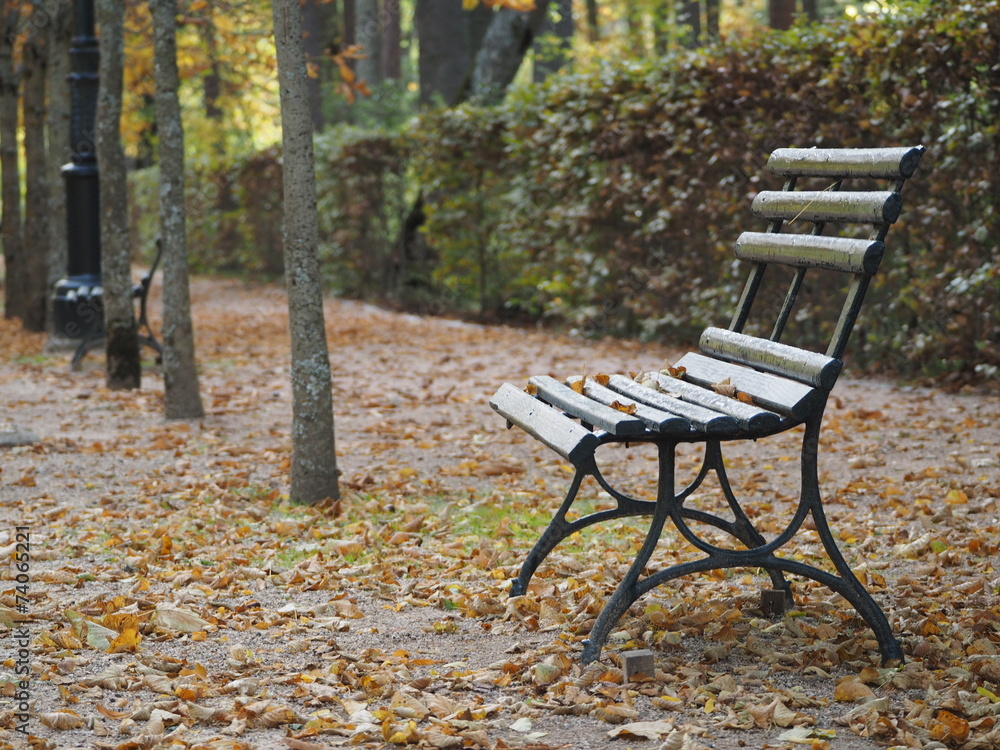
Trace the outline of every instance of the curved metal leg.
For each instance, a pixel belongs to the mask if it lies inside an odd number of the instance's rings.
[[[768,542],[753,525],[735,496],[726,472],[719,441],[709,441],[706,445],[706,465],[710,461],[719,479],[723,493],[734,516],[734,521],[730,533],[750,548],[763,546]],[[772,570],[766,570],[775,589],[783,591],[786,604],[791,604],[793,600],[792,587],[780,571]]]
[[[806,425],[801,462],[803,496],[810,505],[816,529],[828,557],[836,570],[843,585],[839,588],[830,586],[850,602],[876,635],[884,663],[896,660],[903,661],[903,656],[900,644],[893,634],[885,614],[851,570],[832,534],[822,504],[818,478],[818,443],[820,427],[820,418]]]
[[[648,562],[658,542],[665,522],[676,499],[674,495],[674,443],[658,444],[659,475],[656,504],[647,534],[642,546],[625,577],[606,603],[592,629],[589,638],[583,642],[584,648],[580,658],[583,663],[588,663],[597,659],[613,627],[640,595],[638,585],[640,575]]]
[[[631,498],[611,488],[598,469],[595,460],[591,459],[588,463],[578,467],[566,496],[544,532],[529,553],[510,589],[510,596],[519,596],[525,594],[531,578],[541,563],[562,540],[591,525],[616,518],[653,514],[655,503]],[[583,480],[588,475],[593,476],[617,503],[615,508],[592,513],[571,522],[566,519],[568,512],[578,493]]]
[[[583,479],[590,472],[578,466],[569,489],[560,507],[539,539],[529,553],[510,589],[510,596],[521,596],[526,592],[529,581],[540,564],[557,545],[573,532],[568,530],[573,525],[566,521],[566,515],[577,495]]]
[[[884,663],[903,659],[900,643],[894,636],[883,612],[852,575],[850,580],[801,562],[777,557],[769,553],[762,556],[752,549],[736,552],[731,560],[723,561],[708,557],[672,566],[648,576],[635,586],[636,599],[668,581],[694,573],[725,568],[758,567],[777,570],[817,581],[844,597],[858,612],[875,634]]]

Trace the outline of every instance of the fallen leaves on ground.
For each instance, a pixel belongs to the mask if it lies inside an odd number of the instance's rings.
[[[281,306],[219,282],[202,282],[210,291],[196,309],[209,415],[201,424],[164,424],[156,390],[109,394],[96,363],[71,376],[58,356],[38,362],[40,343],[0,321],[0,339],[20,354],[0,366],[9,414],[43,428],[41,444],[5,451],[2,478],[12,522],[31,526],[33,550],[29,614],[17,613],[12,566],[0,596],[0,637],[24,625],[30,628],[38,747],[133,748],[367,747],[494,748],[605,747],[608,742],[660,742],[664,748],[736,747],[738,743],[821,748],[848,734],[877,746],[983,748],[1000,745],[1000,582],[993,565],[1000,543],[1000,470],[995,440],[996,400],[895,391],[876,408],[851,403],[876,387],[862,382],[830,410],[822,440],[821,480],[834,530],[856,575],[875,593],[904,644],[908,663],[883,668],[871,633],[836,594],[812,582],[795,581],[796,607],[776,622],[762,617],[756,571],[721,571],[674,581],[645,597],[619,622],[600,663],[584,666],[578,660],[580,644],[641,543],[642,522],[615,521],[567,539],[542,565],[524,596],[508,598],[509,584],[571,478],[562,462],[492,417],[484,400],[498,383],[568,366],[540,366],[531,359],[570,357],[623,373],[638,354],[630,349],[615,363],[615,347],[437,321],[423,321],[331,303],[330,340],[352,355],[351,368],[335,364],[339,437],[347,491],[340,507],[299,507],[287,503],[287,359]],[[781,533],[794,505],[797,462],[794,434],[729,452],[727,470],[753,521],[768,536]],[[652,498],[655,455],[639,449],[609,448],[608,477],[642,499]],[[654,651],[657,672],[642,682],[625,683],[619,653],[641,647]],[[14,661],[7,660],[0,678],[0,743],[13,740]],[[697,557],[692,546],[668,531],[653,561],[655,568]],[[818,538],[809,529],[786,554],[814,564],[823,559]],[[689,498],[691,507],[716,510],[726,503],[716,485]],[[610,507],[607,498],[588,487],[580,501],[591,511]],[[677,460],[681,475],[693,477],[700,454],[688,451]],[[5,560],[15,553],[12,524],[0,537]]]

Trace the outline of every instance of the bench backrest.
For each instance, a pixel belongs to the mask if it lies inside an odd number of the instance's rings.
[[[766,168],[785,179],[782,191],[761,191],[753,201],[753,214],[768,221],[766,232],[745,232],[737,239],[736,256],[753,264],[729,329],[710,328],[703,333],[699,347],[708,355],[830,390],[841,370],[843,355],[871,279],[876,272],[884,252],[887,231],[900,213],[902,202],[900,192],[906,180],[913,174],[924,152],[924,147],[864,149],[778,149],[771,154]],[[825,355],[781,344],[780,340],[808,269],[832,270],[852,275],[844,304]],[[768,265],[777,263],[794,268],[794,273],[768,339],[745,335],[743,332]],[[845,183],[858,178],[887,181],[886,190],[849,190]],[[833,230],[841,225],[870,225],[869,239],[837,235]],[[823,189],[795,190],[801,178],[819,178]]]

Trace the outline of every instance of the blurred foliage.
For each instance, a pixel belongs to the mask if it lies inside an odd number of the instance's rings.
[[[904,214],[890,233],[888,252],[853,340],[851,362],[909,372],[962,372],[995,377],[1000,367],[1000,27],[1000,0],[974,3],[910,4],[843,22],[806,26],[642,61],[599,64],[514,93],[500,109],[459,108],[428,112],[394,132],[338,128],[317,139],[318,183],[326,270],[338,291],[351,295],[434,302],[433,308],[549,318],[589,334],[617,333],[689,341],[706,325],[728,322],[747,270],[731,254],[739,231],[757,228],[748,208],[756,190],[781,185],[763,174],[768,153],[780,146],[853,147],[924,144],[928,150],[920,169],[904,190]],[[192,243],[204,269],[233,266],[273,273],[280,190],[279,154],[270,150],[229,166],[225,181],[240,187],[232,217],[234,247],[219,246],[220,222],[205,188],[219,182],[218,172],[192,175],[189,222],[203,243]],[[812,344],[824,347],[830,326],[820,313],[840,289],[810,280],[797,332]],[[142,174],[134,179],[136,205],[151,197]]]

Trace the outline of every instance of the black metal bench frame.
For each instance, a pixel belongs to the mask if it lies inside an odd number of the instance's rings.
[[[139,345],[148,347],[156,352],[156,363],[161,363],[163,350],[150,325],[147,312],[148,296],[152,281],[162,256],[163,246],[161,239],[156,240],[157,251],[152,264],[149,269],[132,288],[132,296],[139,301],[139,313],[137,324]],[[94,311],[94,315],[73,355],[70,365],[72,370],[77,370],[88,351],[104,344],[103,306],[103,288],[97,287],[88,291],[84,301],[88,303],[88,307]]]
[[[753,201],[753,214],[768,221],[767,232],[744,232],[737,241],[736,256],[753,265],[729,329],[708,328],[701,337],[700,352],[684,355],[671,375],[650,373],[655,389],[622,375],[611,376],[603,383],[579,377],[565,385],[546,375],[530,378],[528,392],[504,383],[489,402],[495,411],[563,456],[576,470],[562,504],[527,557],[511,587],[510,596],[526,595],[532,575],[558,544],[573,533],[600,522],[629,516],[651,516],[645,539],[632,565],[594,623],[580,658],[585,663],[598,658],[612,629],[635,601],[666,581],[697,572],[738,567],[763,568],[775,587],[764,592],[763,607],[780,611],[793,600],[787,573],[820,582],[845,598],[874,632],[884,663],[903,659],[902,649],[880,607],[853,573],[835,541],[824,512],[818,477],[818,449],[825,404],[842,368],[844,353],[870,281],[882,258],[886,233],[901,211],[900,189],[916,168],[924,151],[923,147],[875,149],[777,149],[768,160],[768,170],[785,178],[784,190],[760,192]],[[791,520],[781,533],[769,540],[755,528],[732,489],[722,459],[722,443],[766,438],[804,424],[800,461],[800,496]],[[822,354],[779,343],[809,268],[846,272],[853,277],[828,350]],[[599,470],[596,449],[608,443],[654,443],[659,456],[656,501],[637,500],[614,489]],[[743,334],[767,266],[773,263],[794,267],[794,275],[768,340]],[[644,575],[668,518],[681,535],[705,556]],[[835,573],[776,554],[796,536],[809,516]],[[571,521],[568,515],[583,482],[590,476],[617,504]],[[683,443],[705,443],[703,464],[691,484],[678,491],[675,478],[675,451]],[[686,507],[684,503],[713,472],[717,476],[729,510],[728,516]],[[698,536],[691,523],[707,525],[733,536],[744,548],[721,547]],[[825,235],[831,224],[870,224],[869,239]],[[844,182],[853,178],[890,181],[889,191],[844,190]],[[718,394],[712,387],[726,379],[752,403]],[[824,180],[823,190],[795,190],[801,178]],[[788,226],[800,220],[810,226],[809,234],[789,234]]]

